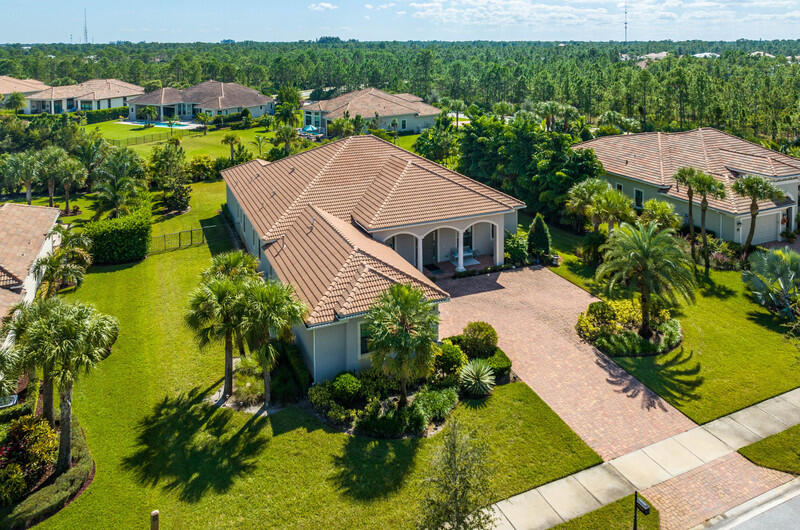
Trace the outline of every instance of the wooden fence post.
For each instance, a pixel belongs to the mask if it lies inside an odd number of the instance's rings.
[[[151,512],[150,517],[150,529],[153,530],[159,530],[159,510],[155,510]]]

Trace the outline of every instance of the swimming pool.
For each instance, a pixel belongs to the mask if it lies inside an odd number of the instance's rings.
[[[159,121],[150,121],[149,124],[156,127],[165,127],[169,128],[169,124],[167,122]],[[184,128],[191,127],[193,124],[182,122],[176,122],[173,126],[173,128]],[[137,125],[147,125],[148,122],[141,120],[136,120],[134,121],[128,120],[123,123]]]

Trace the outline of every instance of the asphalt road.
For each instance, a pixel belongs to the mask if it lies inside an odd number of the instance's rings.
[[[800,496],[797,496],[784,502],[735,527],[738,530],[764,530],[787,529],[794,529],[800,527]]]

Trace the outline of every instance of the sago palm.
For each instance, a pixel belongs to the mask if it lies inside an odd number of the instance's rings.
[[[652,335],[651,322],[651,305],[654,297],[665,299],[675,304],[681,299],[693,302],[695,284],[691,261],[682,248],[679,240],[671,228],[661,230],[653,223],[632,225],[624,223],[611,235],[607,243],[600,249],[604,254],[604,261],[597,270],[596,275],[597,280],[604,281],[609,292],[618,287],[627,287],[639,291],[641,304],[642,322],[639,334],[646,339]]]

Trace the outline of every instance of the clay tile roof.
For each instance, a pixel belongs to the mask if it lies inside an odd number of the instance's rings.
[[[35,79],[18,79],[11,77],[2,75],[0,78],[0,94],[9,94],[15,92],[28,93],[45,90],[51,87]]]
[[[137,96],[144,93],[144,89],[140,86],[115,79],[92,79],[79,84],[53,87],[28,95],[28,99],[39,100],[64,99],[76,99],[97,100],[113,98]]]
[[[800,174],[800,160],[771,150],[712,128],[702,128],[691,131],[670,133],[659,132],[606,136],[578,144],[575,148],[592,148],[607,172],[647,183],[659,187],[669,196],[688,201],[685,188],[676,186],[673,176],[680,167],[690,166],[710,174],[726,186],[726,198],[721,200],[709,198],[709,206],[714,209],[735,215],[749,213],[749,200],[732,192],[732,184],[740,175],[753,174],[779,180],[785,178],[797,178]],[[758,204],[762,210],[784,205],[785,200],[773,201],[767,200]]]
[[[20,284],[25,280],[45,241],[48,233],[55,223],[59,214],[58,209],[38,206],[31,206],[12,203],[6,203],[0,207],[0,271],[0,285],[9,283]],[[20,293],[0,286],[0,317],[4,316],[9,308],[20,301]]]
[[[294,223],[282,238],[266,246],[265,252],[277,275],[282,281],[293,285],[298,295],[310,307],[306,323],[309,327],[366,312],[378,296],[394,283],[401,283],[411,285],[422,290],[430,301],[442,301],[448,298],[447,294],[389,247],[371,238],[349,223],[312,205],[307,205],[298,215]]]
[[[268,104],[275,100],[257,91],[235,83],[225,83],[213,80],[209,80],[185,89],[181,90],[170,87],[165,87],[138,97],[130,102],[140,105],[169,105],[177,103],[189,103],[196,104],[203,108],[219,110],[231,108],[260,106]]]
[[[371,118],[377,114],[382,117],[409,115],[427,116],[440,114],[441,110],[425,103],[418,97],[411,94],[391,94],[375,88],[368,88],[352,92],[327,100],[318,101],[304,107],[305,110],[320,111],[324,113],[326,119],[336,119],[344,116],[346,112],[352,117],[359,115],[365,118]]]

